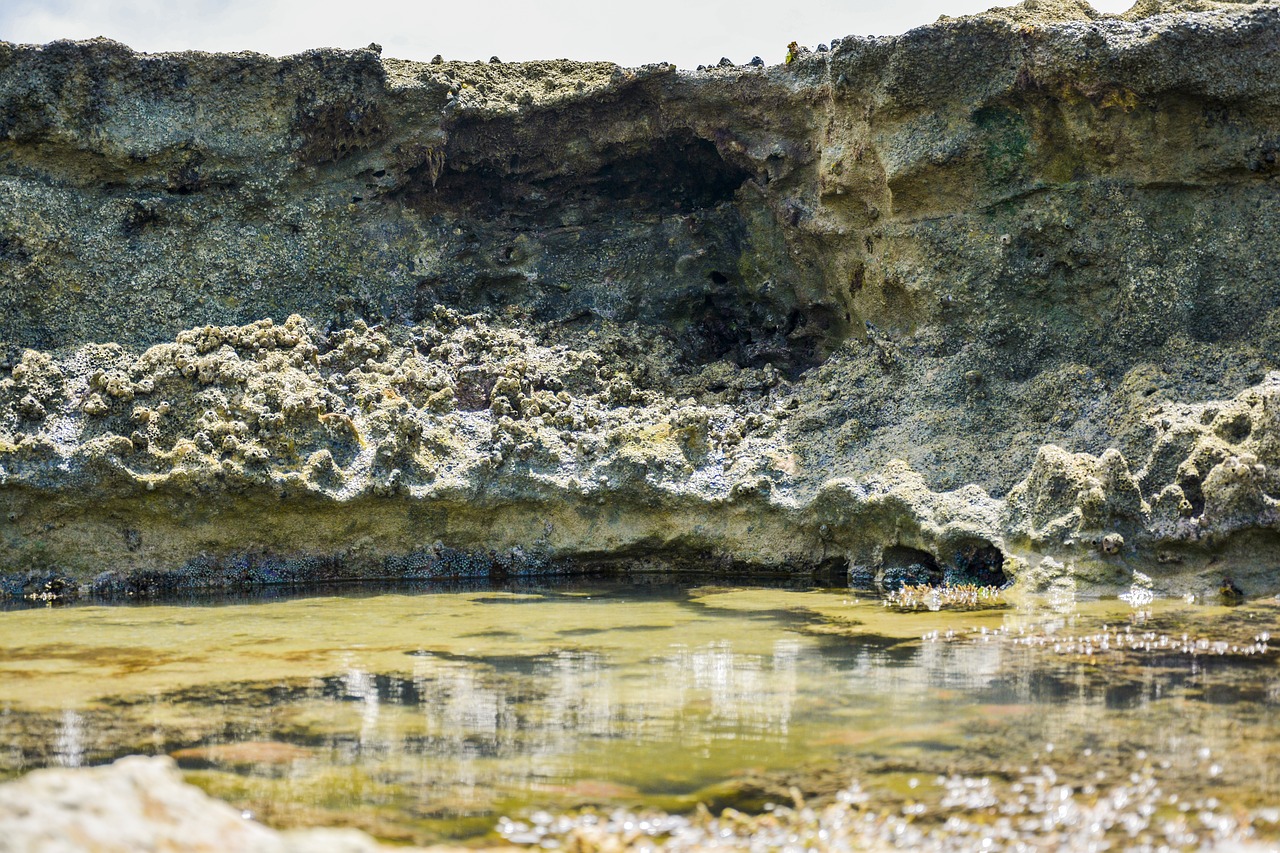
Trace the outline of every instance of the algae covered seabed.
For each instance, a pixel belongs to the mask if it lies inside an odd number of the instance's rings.
[[[1050,838],[1049,813],[1122,802],[1101,835],[1168,838],[1176,823],[1184,843],[1229,835],[1273,837],[1279,817],[1280,681],[1269,642],[1280,604],[1268,598],[1231,608],[1181,600],[1009,600],[980,611],[899,611],[849,590],[689,585],[668,579],[653,583],[585,581],[547,586],[390,589],[291,598],[21,609],[0,620],[0,772],[9,777],[39,766],[101,764],[130,753],[172,754],[190,781],[274,826],[347,825],[399,842],[498,841],[499,820],[509,840],[554,842],[547,813],[693,813],[699,803],[759,815],[767,804],[847,802],[849,784],[859,784],[858,809],[946,832],[947,819],[993,824],[1012,807],[1030,815],[1049,792],[1067,791],[1028,833]]]

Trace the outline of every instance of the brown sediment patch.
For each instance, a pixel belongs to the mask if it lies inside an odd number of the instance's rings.
[[[249,741],[185,748],[168,753],[184,768],[198,768],[212,766],[268,766],[289,764],[316,757],[316,750],[287,743],[268,741]]]
[[[187,662],[198,662],[205,658],[200,655],[172,653],[141,647],[59,644],[21,646],[5,650],[5,659],[11,661],[44,661],[55,660],[97,667],[110,667],[122,674],[139,673],[156,666]]]
[[[584,779],[568,784],[561,785],[551,784],[537,784],[530,786],[531,790],[541,793],[583,802],[612,801],[640,798],[640,790],[634,786],[596,779]]]

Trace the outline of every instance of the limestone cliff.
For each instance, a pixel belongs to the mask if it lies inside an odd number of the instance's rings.
[[[623,68],[601,63],[415,63],[329,49],[281,59],[249,54],[137,54],[109,40],[0,48],[0,554],[11,594],[33,594],[63,576],[113,593],[336,577],[427,577],[659,566],[851,574],[857,581],[902,571],[991,581],[1004,572],[1031,586],[1071,579],[1102,588],[1125,585],[1136,567],[1168,589],[1207,589],[1229,571],[1254,592],[1280,583],[1280,181],[1280,7],[1273,3],[1139,3],[1127,16],[1102,16],[1083,3],[1026,3],[885,38],[846,38],[775,67]]]

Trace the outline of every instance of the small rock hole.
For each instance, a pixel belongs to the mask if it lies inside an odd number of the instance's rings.
[[[849,289],[850,295],[856,295],[862,291],[865,283],[865,268],[862,266],[857,266],[851,274]]]
[[[1247,413],[1241,412],[1229,418],[1223,418],[1217,425],[1217,431],[1220,436],[1231,443],[1240,443],[1247,439],[1252,431],[1251,419]]]
[[[840,556],[825,558],[815,569],[813,575],[814,582],[822,586],[833,588],[838,587],[850,587],[850,565],[847,559]]]
[[[887,548],[883,555],[879,574],[879,585],[887,592],[895,591],[907,585],[938,584],[943,583],[943,572],[932,555],[924,551],[899,545]]]
[[[952,556],[952,560],[944,574],[944,582],[954,585],[969,584],[1001,587],[1008,583],[1009,579],[1004,570],[1005,555],[996,546],[984,539],[969,539],[958,544]]]

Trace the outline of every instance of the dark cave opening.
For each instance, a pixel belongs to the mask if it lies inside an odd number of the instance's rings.
[[[978,537],[960,542],[956,545],[951,561],[944,574],[944,582],[950,585],[971,584],[979,586],[1003,587],[1010,581],[1004,570],[1005,557],[1002,551],[989,541]]]
[[[743,279],[753,264],[742,259],[762,249],[735,201],[741,188],[756,177],[749,166],[723,155],[717,144],[687,128],[653,129],[659,118],[636,125],[630,138],[615,138],[596,130],[594,116],[552,110],[519,118],[462,122],[451,128],[447,145],[429,155],[401,191],[406,202],[449,225],[455,237],[431,280],[437,284],[416,293],[415,317],[440,301],[470,310],[497,310],[520,304],[542,323],[593,321],[634,322],[664,328],[691,367],[725,359],[745,368],[772,364],[791,378],[818,362],[840,325],[834,311],[822,305],[800,304],[788,280],[763,287]],[[790,256],[776,264],[787,269]],[[516,252],[516,243],[533,248]]]
[[[503,134],[487,126],[483,131],[460,128],[455,131],[434,184],[419,181],[417,189],[432,206],[555,227],[566,223],[608,219],[617,211],[631,217],[686,213],[707,209],[732,200],[737,189],[752,176],[750,172],[723,159],[713,142],[696,137],[690,130],[680,129],[656,138],[609,144],[575,162],[566,158],[563,143],[552,150],[545,147],[547,138],[564,142],[566,134],[551,132],[532,150],[511,150],[514,133]]]
[[[1010,581],[1004,570],[1005,556],[1001,550],[988,540],[974,537],[955,543],[950,561],[943,565],[928,551],[897,545],[885,549],[877,575],[880,587],[889,593],[908,585],[967,585],[1003,587]]]
[[[850,563],[844,556],[835,556],[823,559],[813,570],[813,581],[820,586],[831,588],[850,588]]]
[[[752,290],[739,274],[714,270],[707,275],[702,289],[671,308],[671,336],[680,343],[691,363],[701,365],[724,359],[740,367],[760,367],[770,363],[791,381],[823,359],[832,340],[840,334],[841,325],[833,307],[816,303],[799,304],[795,293],[780,288],[765,298]]]
[[[899,545],[895,545],[884,550],[878,575],[879,585],[886,591],[895,591],[903,587],[927,584],[938,585],[943,582],[943,570],[932,555],[922,550]]]

